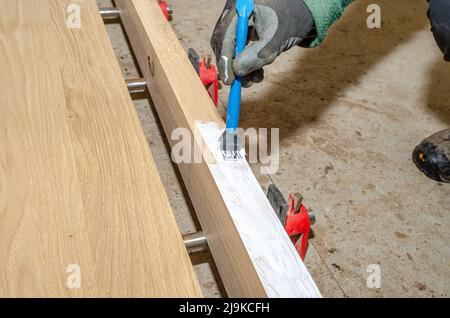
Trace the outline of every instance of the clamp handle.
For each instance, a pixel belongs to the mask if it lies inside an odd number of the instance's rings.
[[[238,17],[236,37],[236,42],[235,59],[245,48],[248,35],[248,29],[249,19],[254,9],[254,0],[237,0],[236,7]],[[227,111],[227,131],[231,133],[235,133],[238,127],[241,101],[242,77],[236,76],[235,80],[231,87],[230,92]]]
[[[288,202],[288,210],[286,220],[285,229],[301,258],[303,260],[305,259],[308,243],[311,225],[310,214],[306,208],[302,203],[303,199],[302,195],[298,193],[293,194],[289,195]]]

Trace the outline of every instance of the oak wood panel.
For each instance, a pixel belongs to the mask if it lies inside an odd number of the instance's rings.
[[[217,156],[214,144],[209,143],[208,148],[211,161],[205,161],[199,164],[181,163],[180,169],[222,279],[230,297],[275,297],[279,296],[300,297],[319,297],[320,293],[285,232],[246,162],[240,162],[235,165],[223,164]],[[115,0],[121,12],[121,18],[142,71],[148,83],[148,87],[169,140],[174,129],[182,127],[189,129],[193,134],[198,128],[202,131],[195,141],[197,145],[205,143],[208,135],[214,134],[224,126],[224,122],[216,110],[170,26],[164,18],[155,1],[141,0]],[[198,125],[195,121],[202,121],[206,126]]]
[[[149,149],[97,7],[95,0],[0,0],[0,296],[37,297],[111,297],[201,297],[199,286]],[[66,24],[68,4],[79,4],[81,11],[81,28],[68,28]],[[72,264],[79,264],[81,273],[81,289],[68,289],[67,279],[75,277],[65,271]]]

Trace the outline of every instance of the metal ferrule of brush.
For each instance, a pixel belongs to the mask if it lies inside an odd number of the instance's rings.
[[[220,141],[222,153],[223,158],[227,161],[234,161],[244,159],[243,154],[243,148],[242,137],[240,135],[238,130],[230,130],[226,129],[222,136]]]

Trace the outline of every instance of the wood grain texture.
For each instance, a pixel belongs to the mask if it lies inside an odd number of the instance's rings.
[[[200,164],[181,164],[180,169],[222,279],[230,297],[321,297],[310,275],[295,250],[280,223],[276,221],[276,216],[247,163],[241,163],[233,168],[214,159],[214,145],[209,144],[212,161],[205,161]],[[187,128],[194,133],[198,127],[195,121],[200,121],[215,126],[217,131],[224,127],[224,122],[216,110],[170,26],[165,20],[155,1],[144,0],[115,0],[120,10],[123,23],[142,71],[148,83],[149,90],[169,140],[173,130],[181,127]],[[213,131],[202,131],[204,135],[194,140],[199,145],[207,142],[206,136]]]
[[[0,296],[37,297],[162,297],[166,296],[179,297],[201,296],[200,289],[146,141],[97,7],[95,0],[0,0],[0,140]],[[79,4],[81,9],[81,29],[69,29],[66,25],[68,3]],[[81,289],[68,289],[66,268],[71,264],[79,264],[81,272]]]

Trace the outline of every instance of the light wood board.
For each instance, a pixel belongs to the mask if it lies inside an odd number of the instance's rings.
[[[0,0],[0,296],[37,297],[130,297],[180,297],[201,296],[200,289],[145,138],[97,7],[95,0]],[[81,28],[70,28],[66,25],[68,4],[80,4]],[[76,288],[78,283],[78,264],[81,276],[81,288]]]
[[[224,124],[171,28],[161,13],[156,1],[140,0],[115,0],[121,12],[121,18],[144,76],[148,83],[149,90],[169,140],[175,129],[183,127],[188,129],[193,133],[198,129],[200,137],[194,139],[197,145],[206,144],[211,160],[196,164],[186,163],[180,165],[180,170],[203,229],[207,237],[209,246],[229,296],[236,297],[321,297],[318,289],[285,232],[253,174],[247,162],[243,161],[229,164],[221,161],[216,151],[216,142]],[[195,121],[203,121],[200,125]],[[172,141],[173,146],[178,141]]]

